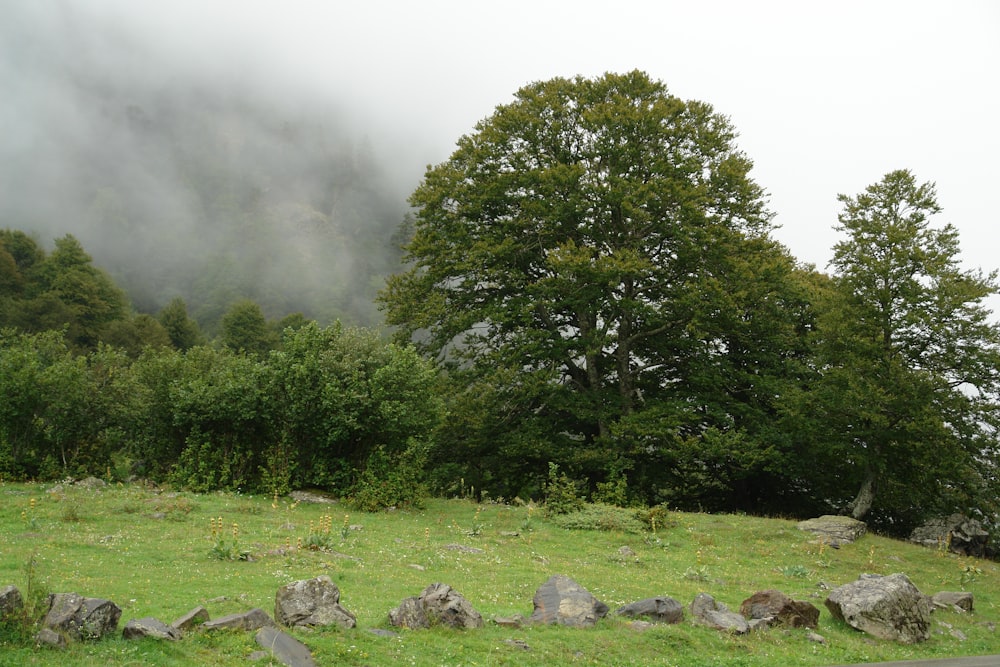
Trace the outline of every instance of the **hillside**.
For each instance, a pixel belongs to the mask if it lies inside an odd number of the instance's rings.
[[[378,514],[346,513],[340,505],[225,494],[202,495],[124,486],[89,489],[68,485],[5,485],[0,488],[0,584],[14,583],[36,597],[47,590],[110,598],[123,608],[121,626],[130,618],[154,616],[168,622],[201,604],[215,617],[257,607],[273,614],[275,589],[291,581],[328,574],[342,591],[341,603],[357,616],[358,628],[291,631],[311,648],[319,664],[441,664],[542,665],[565,664],[762,666],[780,664],[819,665],[996,653],[1000,574],[996,563],[963,558],[871,535],[839,549],[818,547],[790,521],[733,515],[669,513],[656,524],[631,533],[627,524],[610,522],[610,530],[570,530],[545,519],[541,508],[516,504],[475,504],[466,500],[433,500],[422,510]],[[774,587],[822,609],[818,631],[827,643],[810,642],[804,630],[772,630],[735,638],[693,624],[688,616],[681,624],[639,630],[611,614],[591,629],[552,627],[503,628],[489,621],[497,616],[530,615],[534,590],[552,574],[570,575],[612,609],[644,597],[670,595],[686,606],[702,590],[735,608],[755,591]],[[911,647],[873,640],[833,619],[822,603],[830,588],[855,580],[861,572],[905,572],[924,593],[964,589],[974,593],[976,613],[935,612],[931,640]],[[0,655],[2,665],[206,664],[242,666],[257,647],[247,632],[193,633],[176,643],[116,639],[74,646],[60,654],[22,645],[8,635]],[[369,629],[388,629],[387,611],[434,582],[447,583],[464,595],[488,621],[484,629],[460,632],[444,628],[401,632],[397,638],[375,636]],[[226,559],[244,550],[250,560]],[[221,521],[223,537],[212,534]]]

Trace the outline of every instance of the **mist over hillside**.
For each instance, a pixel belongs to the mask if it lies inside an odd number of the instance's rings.
[[[72,233],[126,291],[138,312],[155,312],[177,295],[184,298],[191,314],[210,330],[230,303],[242,297],[256,300],[270,318],[298,311],[324,322],[337,319],[368,326],[381,320],[371,301],[384,276],[398,267],[398,240],[392,238],[405,214],[405,195],[413,186],[383,169],[371,128],[361,127],[346,105],[336,102],[338,91],[311,92],[261,75],[253,63],[221,43],[216,55],[185,53],[180,42],[168,46],[107,12],[89,12],[71,3],[17,3],[4,9],[0,27],[0,82],[6,99],[0,110],[0,227],[26,230],[49,248],[54,238]]]

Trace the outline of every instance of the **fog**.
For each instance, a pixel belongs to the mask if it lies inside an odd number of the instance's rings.
[[[489,4],[457,0],[334,2],[316,0],[175,0],[165,4],[124,0],[23,0],[0,6],[0,227],[24,228],[49,247],[53,238],[70,232],[128,290],[136,309],[152,312],[179,294],[203,323],[213,321],[234,297],[254,298],[272,318],[298,310],[312,317],[372,325],[381,319],[370,302],[384,275],[395,268],[398,254],[391,237],[427,164],[445,160],[459,137],[530,81],[642,68],[681,98],[704,100],[732,119],[742,148],[755,163],[754,177],[768,191],[779,229],[774,234],[796,257],[825,271],[837,235],[838,193],[855,195],[893,169],[911,168],[920,181],[935,181],[944,213],[936,223],[950,222],[960,230],[964,265],[995,270],[994,155],[1000,148],[1000,94],[992,82],[1000,62],[1000,11],[992,1],[848,1],[832,4],[715,0],[703,3],[625,0],[613,6],[593,0],[512,1]]]
[[[406,210],[405,198],[420,178],[417,165],[429,161],[412,146],[398,142],[394,130],[367,120],[347,90],[311,87],[275,62],[270,67],[241,40],[196,40],[192,30],[175,30],[115,3],[8,3],[0,22],[0,79],[5,101],[0,107],[0,227],[26,230],[47,248],[56,237],[73,233],[95,260],[126,288],[136,310],[153,313],[177,295],[186,299],[191,313],[210,326],[235,298],[254,298],[271,318],[298,311],[326,322],[338,318],[360,325],[379,322],[371,300],[384,275],[398,265],[398,243],[392,237]]]

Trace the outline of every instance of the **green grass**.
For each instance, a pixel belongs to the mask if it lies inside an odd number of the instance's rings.
[[[594,518],[595,522],[620,529],[598,531],[563,528],[524,506],[478,505],[462,500],[431,500],[423,510],[370,514],[347,512],[341,505],[293,504],[288,500],[225,494],[158,493],[136,486],[46,492],[52,485],[0,485],[0,585],[15,584],[27,595],[65,591],[114,600],[123,610],[120,628],[131,618],[154,616],[168,623],[201,603],[215,617],[259,606],[273,616],[275,591],[287,582],[327,574],[341,588],[343,605],[357,615],[358,629],[291,630],[310,647],[319,664],[368,665],[642,665],[725,666],[820,665],[1000,653],[1000,635],[988,624],[1000,622],[1000,565],[959,557],[871,535],[838,550],[818,547],[790,521],[743,516],[673,513],[652,532],[635,532],[632,522]],[[735,638],[686,622],[638,632],[612,614],[590,630],[555,627],[502,628],[489,622],[494,616],[531,615],[534,590],[552,574],[570,575],[613,609],[641,598],[668,594],[686,605],[702,590],[735,608],[755,591],[774,587],[821,608],[819,633],[828,639],[825,646],[808,641],[804,631],[777,629]],[[975,593],[976,613],[934,612],[932,639],[914,647],[873,640],[834,620],[822,604],[828,588],[852,581],[862,572],[906,573],[924,593],[965,589]],[[7,627],[0,639],[0,665],[244,665],[257,646],[248,632],[190,633],[180,642],[108,640],[76,644],[64,652],[37,648]],[[395,639],[375,636],[366,629],[388,627],[388,611],[435,581],[449,584],[466,597],[488,622],[484,629],[404,631]],[[326,536],[315,542],[326,549],[308,550],[310,527]],[[482,554],[447,548],[455,544],[479,548]],[[224,543],[219,549],[217,532],[220,516]],[[966,634],[964,642],[951,635],[952,628]],[[530,651],[507,642],[521,639]]]

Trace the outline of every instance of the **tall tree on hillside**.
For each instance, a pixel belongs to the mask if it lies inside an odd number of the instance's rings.
[[[177,349],[183,351],[200,344],[204,343],[204,338],[196,322],[189,317],[186,304],[181,297],[175,297],[159,312],[157,319],[166,331],[173,346]]]
[[[727,119],[702,102],[680,100],[642,72],[593,78],[557,79],[528,85],[463,138],[448,161],[429,169],[410,201],[416,209],[413,238],[407,246],[410,270],[391,278],[380,298],[390,324],[448,366],[457,385],[452,459],[475,465],[487,460],[508,479],[530,471],[544,475],[547,460],[559,461],[594,479],[630,473],[651,495],[673,482],[661,473],[686,457],[692,468],[703,467],[692,447],[682,457],[678,443],[697,441],[710,430],[728,434],[720,448],[761,451],[744,434],[759,427],[774,390],[760,381],[766,375],[781,376],[802,306],[789,279],[794,263],[767,235],[770,228],[763,190],[747,176],[752,163],[734,146],[735,132]]]
[[[880,517],[897,525],[918,520],[921,511],[948,510],[975,497],[977,484],[987,483],[992,475],[982,467],[996,461],[997,408],[1000,382],[1000,331],[991,321],[983,299],[997,292],[996,272],[967,271],[960,268],[958,231],[950,225],[931,227],[931,217],[940,212],[933,183],[918,184],[912,172],[899,169],[855,197],[839,195],[843,208],[837,229],[847,236],[834,246],[835,290],[820,325],[821,379],[816,386],[811,407],[830,467],[819,466],[838,473],[839,483],[853,483],[854,496],[847,506],[858,519],[877,509]]]
[[[260,306],[255,301],[244,299],[232,304],[222,319],[222,341],[225,347],[235,352],[243,352],[255,354],[261,354],[266,352],[277,344],[277,336],[268,328],[266,319]]]

